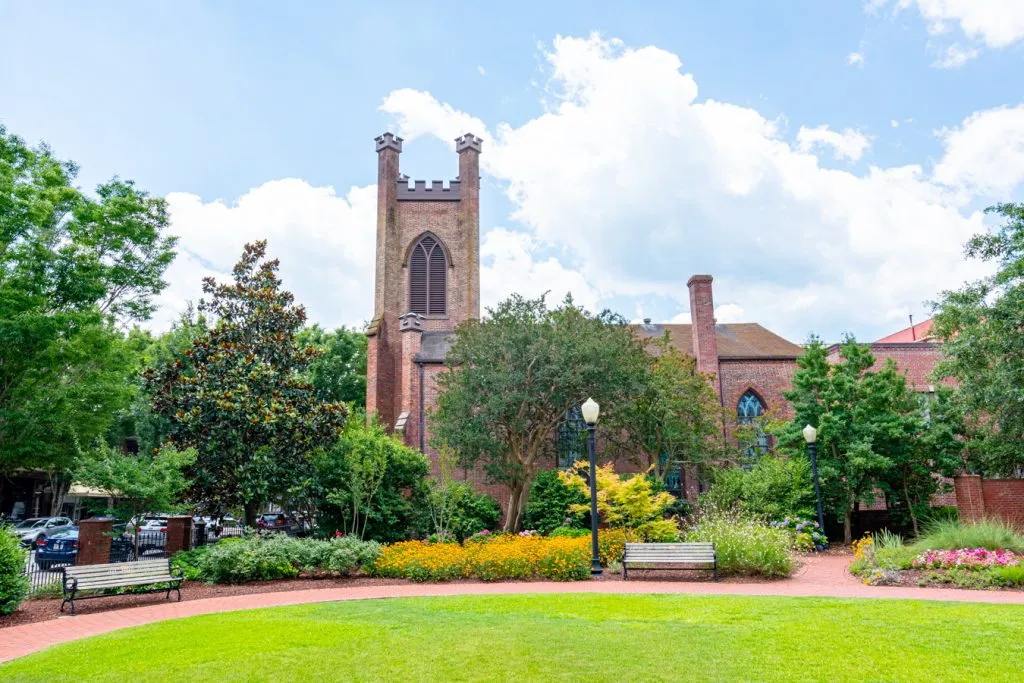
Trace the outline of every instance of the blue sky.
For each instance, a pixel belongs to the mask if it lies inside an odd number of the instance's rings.
[[[485,137],[482,237],[485,303],[515,290],[559,296],[568,289],[590,306],[611,306],[630,317],[686,320],[685,280],[695,271],[714,274],[721,321],[758,321],[797,341],[813,330],[831,339],[848,330],[867,340],[901,327],[907,313],[924,318],[924,300],[983,271],[960,260],[961,241],[984,224],[976,210],[996,200],[1020,199],[1024,167],[1024,17],[1019,0],[878,0],[859,2],[518,3],[511,9],[457,3],[391,2],[383,10],[368,3],[82,3],[51,6],[0,0],[0,13],[13,28],[0,45],[0,123],[30,141],[46,140],[60,155],[79,162],[83,187],[118,174],[169,200],[184,254],[171,270],[159,327],[196,294],[202,273],[225,273],[244,240],[268,236],[287,283],[323,324],[357,324],[371,316],[373,137],[388,128],[406,136],[403,171],[416,178],[449,178],[456,173],[449,139],[469,125]]]

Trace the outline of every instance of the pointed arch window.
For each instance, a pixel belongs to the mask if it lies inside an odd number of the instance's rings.
[[[423,315],[446,315],[446,287],[448,263],[444,248],[432,234],[425,234],[414,246],[409,258],[409,311]]]
[[[760,397],[752,390],[748,390],[741,397],[737,405],[737,422],[741,425],[752,425],[754,429],[754,441],[746,450],[748,458],[754,459],[767,452],[769,447],[768,436],[763,429],[760,419],[765,413],[765,406]]]

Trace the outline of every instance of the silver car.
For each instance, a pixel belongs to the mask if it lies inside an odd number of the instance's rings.
[[[66,517],[38,517],[24,520],[14,526],[12,530],[19,536],[23,547],[35,548],[39,540],[47,538],[52,534],[72,528],[73,524],[72,520]]]

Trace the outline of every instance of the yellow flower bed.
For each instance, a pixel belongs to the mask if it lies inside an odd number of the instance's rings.
[[[380,577],[406,578],[416,581],[443,581],[461,578],[475,578],[486,581],[522,579],[543,579],[563,581],[583,580],[589,577],[591,558],[589,537],[551,537],[504,535],[497,535],[488,540],[468,542],[464,546],[456,543],[430,543],[419,541],[400,542],[384,548],[374,564],[373,573]],[[599,541],[602,564],[621,558],[627,535],[621,529],[601,532]]]

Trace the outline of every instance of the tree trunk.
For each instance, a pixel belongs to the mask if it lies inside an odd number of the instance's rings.
[[[911,518],[913,531],[915,538],[919,536],[918,522],[914,510],[914,506],[910,496],[906,478],[904,477],[903,483],[904,493],[908,507],[908,511]]]
[[[844,515],[844,542],[848,547],[852,542],[852,516],[853,508],[850,504],[846,509]]]
[[[526,485],[522,483],[518,483],[509,486],[509,499],[503,531],[510,533],[518,531],[521,523],[524,510],[524,501],[527,491]]]
[[[257,501],[251,501],[244,504],[245,525],[248,527],[253,527],[256,523],[257,514],[259,506]]]

